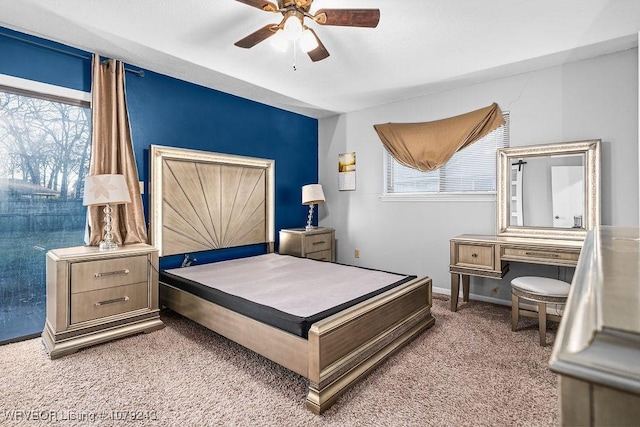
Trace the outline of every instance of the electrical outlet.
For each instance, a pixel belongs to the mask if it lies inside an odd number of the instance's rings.
[[[354,256],[355,258],[359,258],[360,256],[360,251],[359,249],[355,249]]]

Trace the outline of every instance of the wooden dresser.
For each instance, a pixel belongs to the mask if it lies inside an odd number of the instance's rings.
[[[51,359],[72,353],[81,348],[137,333],[150,331],[162,328],[163,324],[159,318],[158,285],[158,252],[154,247],[144,244],[134,244],[121,247],[113,251],[101,251],[96,247],[85,246],[51,250],[47,253],[46,268],[46,322],[42,336],[46,349]]]
[[[470,276],[476,276],[500,279],[508,272],[509,261],[537,264],[576,267],[583,241],[579,240],[569,240],[521,237],[506,237],[491,235],[461,235],[450,240],[451,305],[451,311],[457,310],[460,279],[463,286],[463,300],[468,302]]]
[[[640,426],[640,232],[637,228],[615,227],[599,227],[589,232],[575,273],[565,311],[556,338],[550,361],[550,369],[559,375],[560,422],[566,426]]]
[[[289,255],[325,261],[335,262],[335,229],[320,227],[308,231],[304,228],[284,229],[280,231],[279,236],[280,240],[279,247],[279,253]]]

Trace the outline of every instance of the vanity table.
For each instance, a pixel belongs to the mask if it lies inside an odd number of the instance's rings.
[[[496,235],[477,235],[465,234],[450,239],[451,311],[457,311],[460,281],[463,289],[463,301],[469,301],[470,276],[502,279],[509,269],[509,262],[519,262],[557,266],[576,267],[583,243],[588,231],[600,223],[600,139],[574,142],[507,148],[498,150],[498,172],[496,204],[497,230]]]
[[[461,235],[450,240],[451,305],[451,311],[457,311],[460,280],[462,281],[463,293],[463,301],[467,302],[469,298],[469,290],[470,276],[474,276],[501,279],[507,272],[509,268],[509,261],[572,267],[576,267],[583,241],[534,238],[505,237],[492,235]]]

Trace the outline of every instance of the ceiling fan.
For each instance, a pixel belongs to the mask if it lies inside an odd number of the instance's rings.
[[[290,40],[300,43],[301,47],[306,51],[312,61],[316,62],[328,57],[329,53],[312,29],[307,27],[304,23],[304,19],[308,18],[321,25],[363,27],[375,28],[378,24],[380,16],[380,9],[321,9],[312,15],[309,11],[313,0],[278,0],[277,5],[267,0],[235,0],[267,12],[280,13],[284,16],[279,24],[270,24],[263,27],[236,42],[236,46],[248,49],[268,38],[274,36],[285,41]]]

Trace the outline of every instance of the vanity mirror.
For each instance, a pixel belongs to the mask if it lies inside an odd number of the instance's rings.
[[[498,150],[498,184],[496,213],[497,217],[497,236],[530,237],[579,240],[584,239],[587,231],[600,223],[600,140],[588,140],[584,141],[506,148]]]

